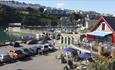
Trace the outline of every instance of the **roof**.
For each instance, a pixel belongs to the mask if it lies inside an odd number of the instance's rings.
[[[112,33],[112,32],[99,31],[93,31],[95,32],[90,32],[86,34],[97,36],[103,37]]]
[[[20,27],[21,25],[21,23],[9,23],[9,27],[10,26],[14,27],[12,26],[16,27],[14,26]]]
[[[115,17],[104,17],[104,18],[108,23],[115,32]]]
[[[97,25],[101,24],[99,23],[101,22],[105,22],[112,32],[114,32],[115,30],[115,17],[106,16],[102,16],[97,22],[96,25],[91,31],[94,31],[97,27]]]

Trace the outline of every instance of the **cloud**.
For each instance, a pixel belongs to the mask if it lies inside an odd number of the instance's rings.
[[[61,8],[63,8],[64,4],[65,3],[58,3],[57,2],[56,7]]]

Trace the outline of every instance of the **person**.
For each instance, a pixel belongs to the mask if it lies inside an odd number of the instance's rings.
[[[63,54],[61,54],[61,63],[66,63],[66,62],[65,58]]]
[[[69,70],[67,66],[66,66],[62,69],[65,70]]]
[[[69,59],[68,61],[68,65],[70,69],[73,69],[73,64],[72,60]]]

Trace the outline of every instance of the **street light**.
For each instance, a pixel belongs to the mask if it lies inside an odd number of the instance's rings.
[[[93,53],[92,44],[90,41],[90,44],[89,44],[91,48],[90,47],[91,58],[92,56],[92,51]]]

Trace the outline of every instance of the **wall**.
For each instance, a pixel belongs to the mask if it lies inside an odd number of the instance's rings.
[[[112,32],[108,26],[107,27],[107,23],[106,25],[104,21],[103,23],[102,21],[99,26],[100,27],[97,27],[95,31],[101,31]],[[105,30],[102,30],[102,24],[104,23],[105,24]]]
[[[10,27],[9,26],[8,31],[15,32],[21,32],[21,28],[19,27]]]

